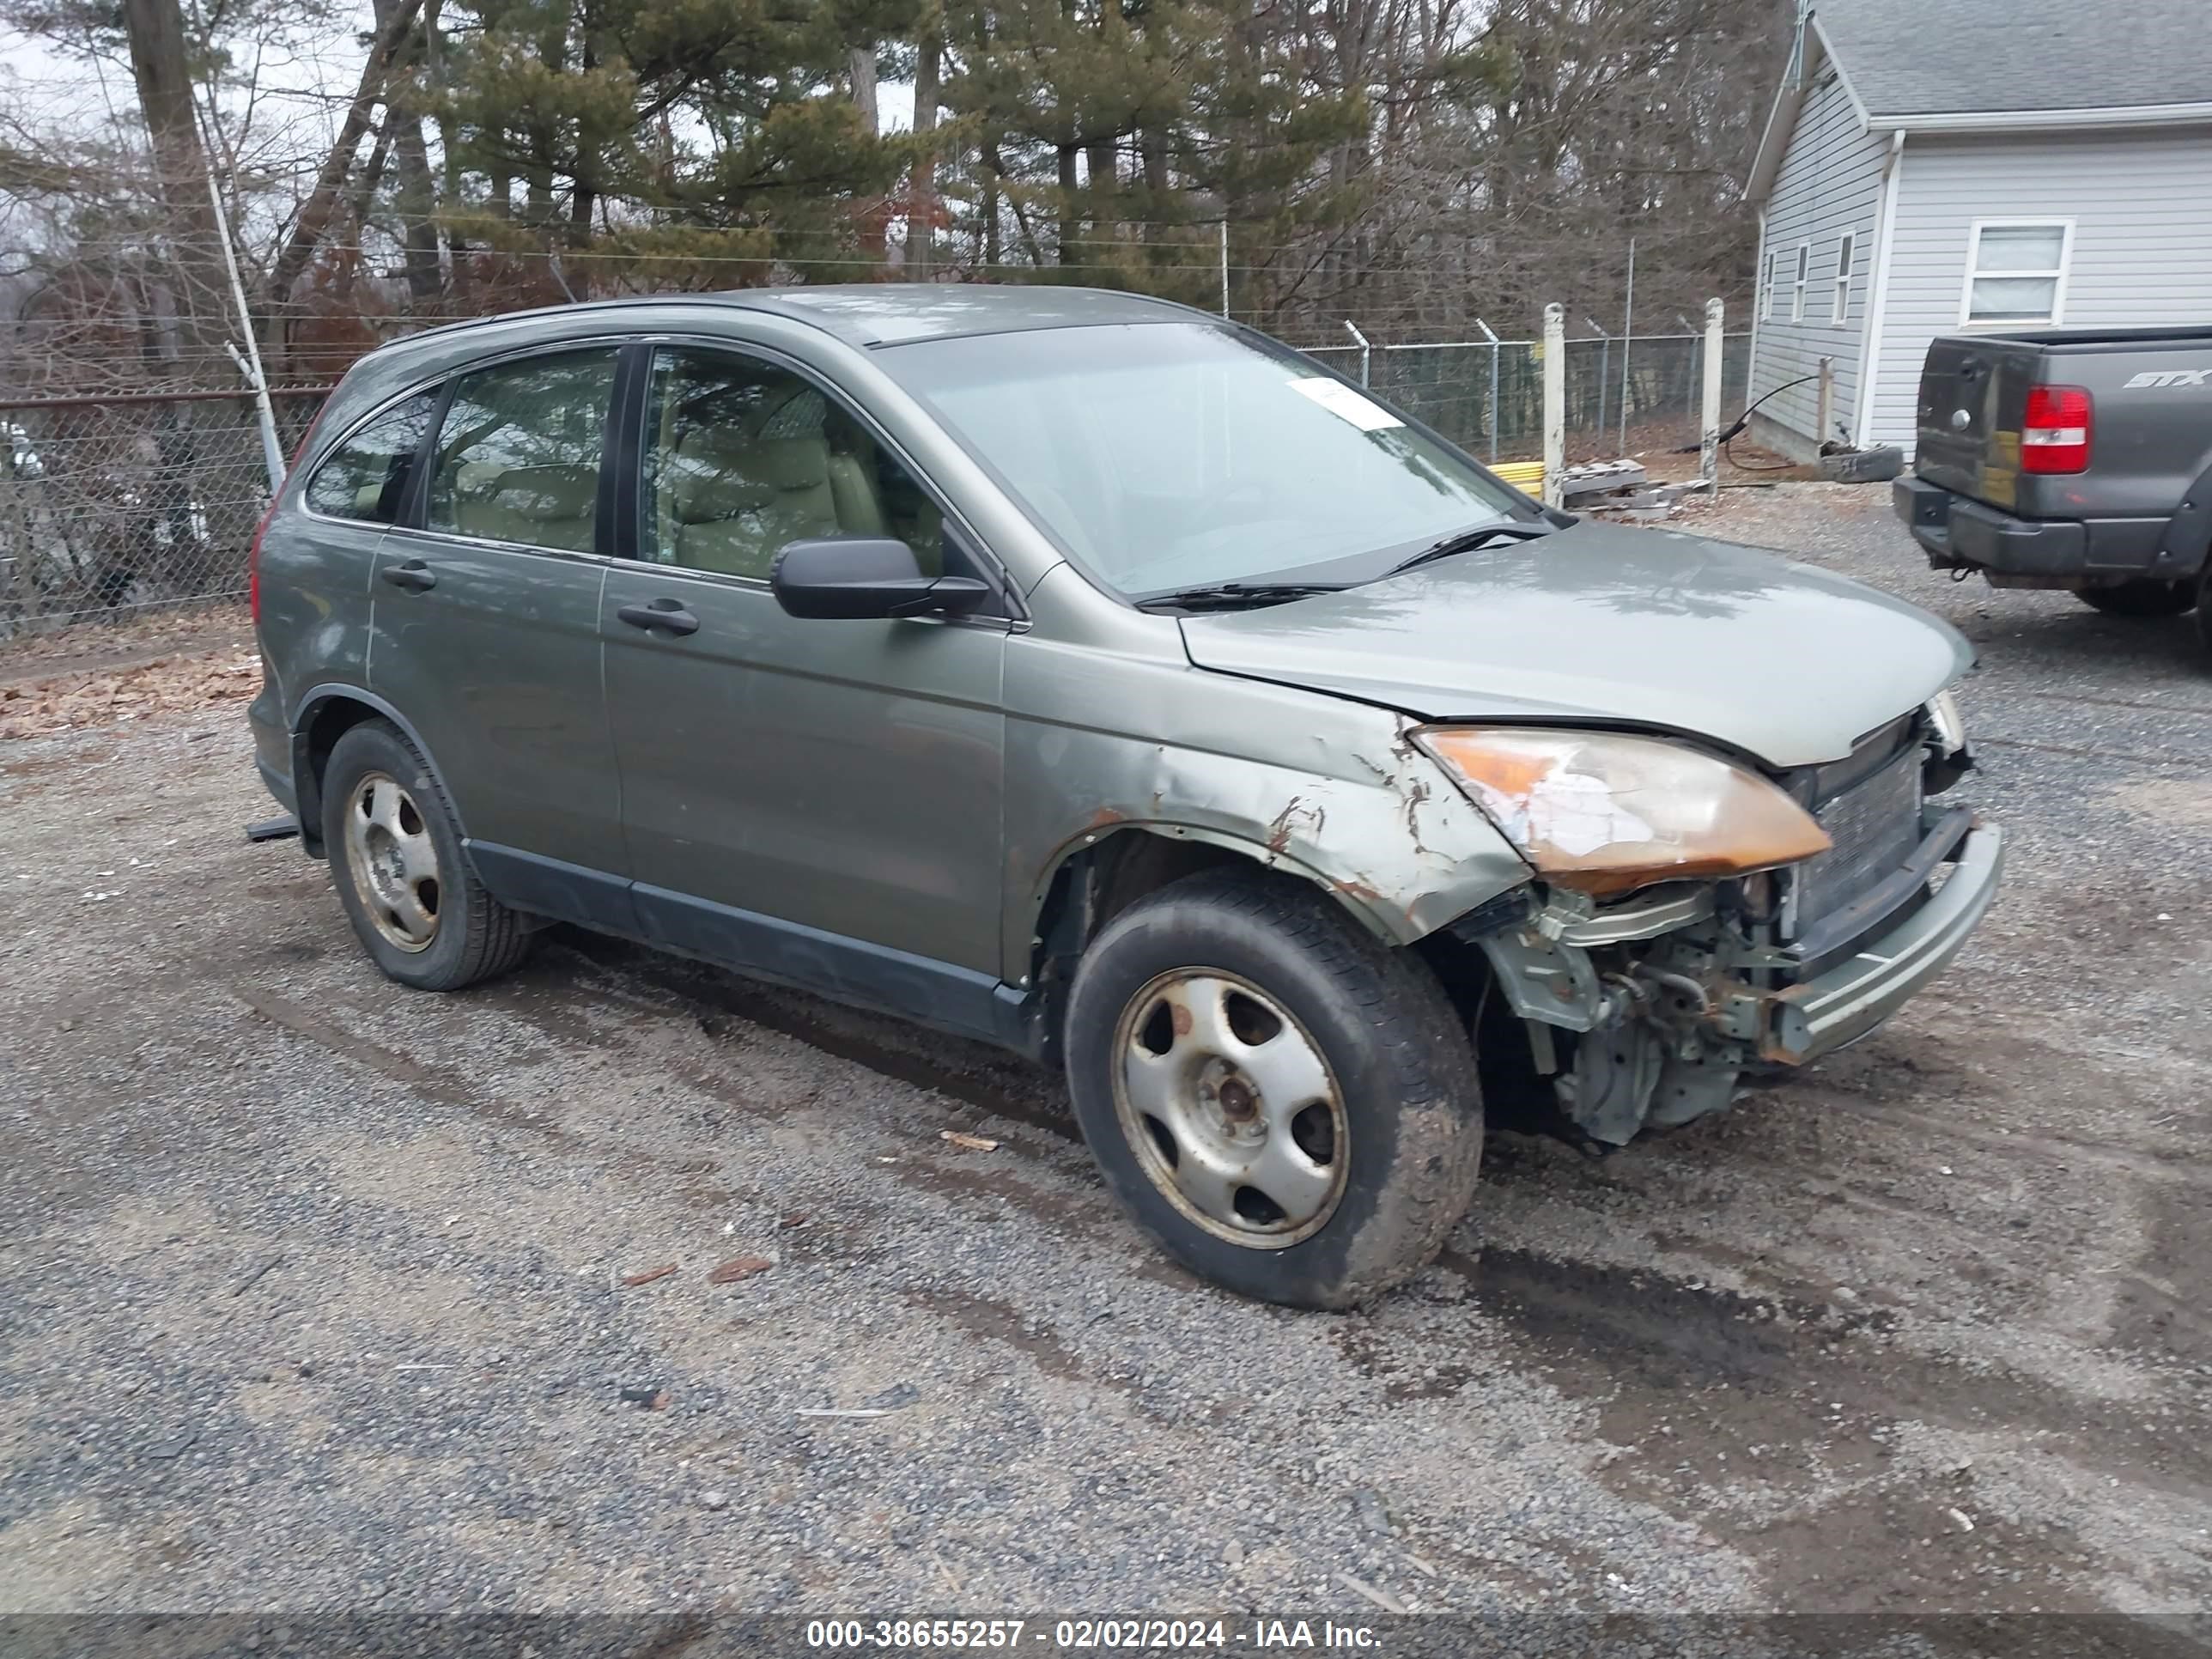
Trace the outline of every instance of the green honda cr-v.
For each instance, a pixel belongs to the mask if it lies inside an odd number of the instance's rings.
[[[1951,958],[1992,899],[1999,833],[1938,795],[1970,763],[1948,689],[1969,660],[1960,636],[1912,607],[1850,582],[1719,542],[1576,521],[1520,496],[1419,422],[1267,338],[1176,306],[1103,292],[951,286],[776,290],[574,307],[422,333],[364,358],[331,397],[258,539],[253,591],[267,684],[252,709],[259,765],[383,971],[410,987],[450,990],[513,966],[544,922],[578,923],[1016,1048],[1064,1068],[1083,1130],[1118,1196],[1188,1266],[1254,1297],[1333,1307],[1377,1292],[1428,1261],[1470,1199],[1482,1136],[1482,1094],[1539,1097],[1601,1146],[1723,1107],[1747,1067],[1801,1065],[1871,1030]]]

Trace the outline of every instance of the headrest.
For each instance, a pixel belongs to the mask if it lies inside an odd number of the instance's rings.
[[[599,473],[596,465],[543,465],[505,469],[499,477],[495,491],[500,507],[523,518],[538,521],[572,520],[590,518],[595,506]]]
[[[473,461],[465,463],[455,470],[454,488],[459,495],[474,498],[486,497],[493,492],[501,478],[509,470],[504,464],[492,461]]]
[[[769,506],[779,494],[823,487],[830,477],[828,443],[819,437],[760,441],[723,428],[695,432],[681,442],[664,472],[661,487],[669,491],[678,520],[689,524],[712,522]]]

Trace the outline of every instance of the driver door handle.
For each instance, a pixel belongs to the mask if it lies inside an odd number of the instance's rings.
[[[676,599],[661,598],[643,605],[625,604],[617,608],[617,616],[625,623],[647,630],[659,629],[678,636],[696,633],[700,626],[698,619]]]

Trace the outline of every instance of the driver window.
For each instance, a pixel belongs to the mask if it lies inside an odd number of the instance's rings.
[[[913,477],[850,416],[805,379],[775,365],[729,354],[661,349],[653,355],[644,450],[641,556],[656,562],[766,581],[781,548],[794,539],[839,536],[892,537],[908,543],[926,574],[945,574],[945,535],[941,514]]]

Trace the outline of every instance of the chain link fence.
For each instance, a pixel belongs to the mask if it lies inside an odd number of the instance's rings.
[[[244,597],[248,547],[269,500],[267,471],[252,399],[230,392],[151,392],[46,398],[0,405],[0,637],[149,613],[162,609]],[[289,450],[305,432],[328,388],[272,392],[281,437]]]
[[[1306,352],[1423,420],[1481,459],[1504,461],[1540,459],[1542,441],[1542,360],[1540,343],[1528,341],[1309,347]],[[1569,339],[1565,343],[1565,425],[1570,462],[1637,455],[1650,459],[1698,441],[1705,345],[1703,334],[1694,333]],[[1740,332],[1723,337],[1722,410],[1739,410],[1747,393],[1751,337]]]

